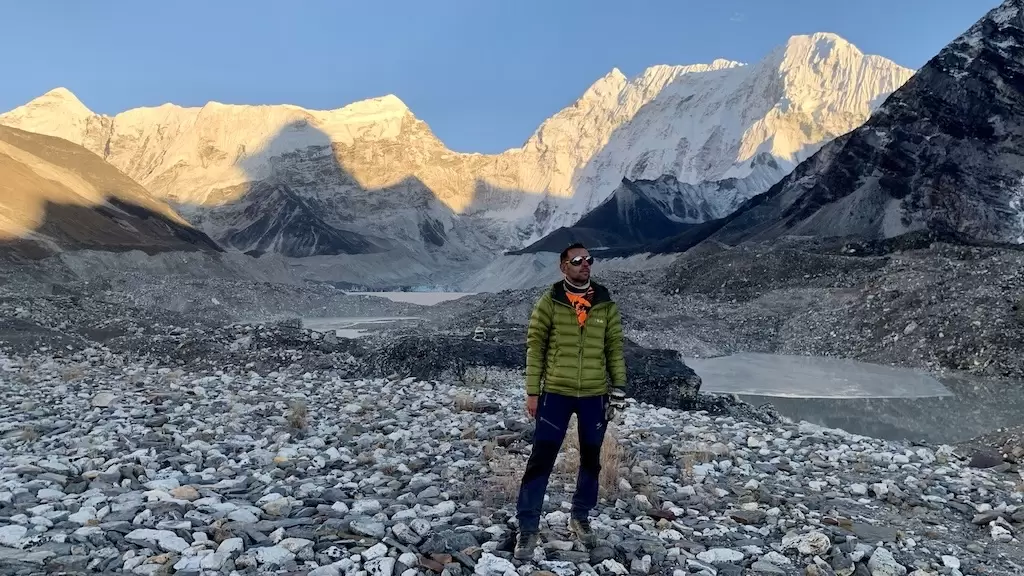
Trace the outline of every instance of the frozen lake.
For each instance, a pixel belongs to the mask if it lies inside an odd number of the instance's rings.
[[[320,332],[334,331],[338,337],[351,338],[358,338],[368,333],[374,325],[390,324],[398,322],[409,322],[422,320],[420,318],[411,316],[385,316],[381,317],[327,317],[303,318],[302,323],[304,328]]]
[[[302,319],[303,326],[309,329],[324,332],[333,330],[338,337],[351,338],[359,338],[371,332],[373,328],[388,324],[420,321],[424,319],[414,316],[369,316],[365,317],[311,317]],[[428,306],[474,294],[466,292],[345,292],[350,295],[373,296],[389,299],[393,301]]]
[[[389,299],[396,302],[403,302],[421,305],[433,305],[442,302],[457,299],[462,297],[477,294],[470,292],[346,292],[346,294],[357,295],[376,296]]]
[[[684,358],[685,363],[695,370],[702,379],[703,391],[786,398],[827,398],[842,399],[865,398],[916,398],[950,396],[951,392],[940,382],[929,375],[914,370],[835,358],[794,356],[774,354],[742,353],[728,356],[711,358]]]

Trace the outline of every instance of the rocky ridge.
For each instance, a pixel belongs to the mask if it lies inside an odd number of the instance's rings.
[[[1015,244],[1024,241],[1020,194],[1022,178],[1016,140],[1024,93],[1014,80],[1024,72],[1024,4],[1019,0],[1005,0],[945,47],[883,103],[863,125],[831,141],[766,193],[741,208],[712,238],[727,243],[768,240],[788,235],[840,235],[872,240],[896,237],[911,231],[956,234],[976,240]]]

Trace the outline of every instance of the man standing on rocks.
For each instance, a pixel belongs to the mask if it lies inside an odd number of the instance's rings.
[[[564,277],[543,294],[532,310],[527,332],[526,411],[537,421],[532,451],[520,487],[517,506],[519,533],[514,555],[519,560],[529,559],[539,542],[540,517],[550,475],[568,429],[571,416],[576,413],[580,451],[580,463],[569,528],[586,546],[593,547],[596,541],[588,517],[598,500],[601,449],[607,425],[616,410],[624,409],[626,377],[620,311],[606,287],[590,280],[593,258],[582,244],[575,243],[560,253],[560,268]]]

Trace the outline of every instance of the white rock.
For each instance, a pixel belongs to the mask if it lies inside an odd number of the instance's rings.
[[[792,564],[791,560],[785,556],[775,551],[771,551],[760,558],[762,560],[776,566],[788,566]]]
[[[321,566],[309,571],[307,576],[340,576],[344,573],[341,562],[336,562],[325,566]]]
[[[84,525],[95,519],[96,521],[98,512],[94,507],[88,506],[84,506],[79,509],[79,511],[68,516],[69,521]]]
[[[907,572],[907,568],[899,564],[889,550],[883,547],[879,547],[874,550],[868,562],[868,567],[871,572],[872,576],[906,576]]]
[[[388,551],[388,546],[382,543],[377,543],[360,554],[365,561],[368,561],[383,557]]]
[[[508,560],[493,555],[489,553],[484,553],[476,564],[474,574],[480,576],[518,576],[515,566]]]
[[[613,559],[606,559],[600,563],[600,566],[612,574],[623,576],[629,573],[628,569],[624,565]]]
[[[741,561],[744,557],[743,553],[739,551],[726,548],[713,548],[697,554],[697,558],[702,561],[712,564],[719,563],[733,563]]]
[[[820,532],[816,531],[804,534],[789,533],[784,536],[782,540],[783,549],[789,549],[796,548],[800,554],[808,556],[821,555],[825,554],[831,547],[831,542],[827,535]]]
[[[225,552],[218,551],[213,553],[203,556],[200,563],[200,567],[205,570],[220,570],[230,558],[230,554]]]
[[[389,557],[382,557],[370,561],[366,563],[365,568],[370,576],[393,576],[394,570],[396,563],[395,558]]]
[[[26,536],[28,531],[26,527],[18,525],[8,525],[6,526],[0,527],[0,546],[4,546],[12,548],[18,547],[18,543]]]
[[[126,535],[125,540],[136,544],[158,549],[163,551],[180,553],[189,547],[188,543],[173,532],[165,530],[136,529]]]
[[[381,503],[377,500],[371,499],[365,500],[357,500],[352,503],[351,508],[352,513],[358,515],[364,515],[371,516],[381,511],[382,507]]]
[[[276,545],[274,546],[256,548],[256,558],[259,563],[274,566],[279,566],[293,559],[295,555],[286,549]]]
[[[961,566],[960,560],[957,557],[949,555],[942,555],[941,558],[943,565],[948,568],[953,569],[959,570]]]
[[[94,407],[108,407],[112,405],[116,399],[116,396],[110,392],[101,392],[94,395],[91,401],[91,405]]]
[[[279,546],[293,553],[297,553],[303,549],[310,547],[315,543],[311,540],[300,538],[285,538],[278,543]]]
[[[242,538],[238,537],[233,537],[225,539],[221,542],[217,549],[217,553],[224,553],[230,555],[236,555],[240,553],[244,550],[244,542]]]
[[[414,553],[410,552],[405,552],[399,556],[398,561],[408,567],[414,567],[418,566],[419,562],[418,556]]]
[[[202,558],[195,556],[188,556],[183,557],[174,564],[174,570],[181,572],[199,572],[202,568]]]

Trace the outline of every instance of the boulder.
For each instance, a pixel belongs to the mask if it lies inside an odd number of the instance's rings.
[[[385,376],[395,374],[423,379],[464,379],[468,370],[477,368],[524,372],[526,357],[525,329],[521,327],[496,328],[488,327],[486,340],[474,339],[472,334],[430,333],[415,333],[397,334],[382,345],[371,361],[372,367],[377,374]],[[640,401],[664,407],[685,409],[691,407],[700,390],[701,379],[681,358],[677,351],[645,348],[627,339],[624,344],[624,353],[627,370],[627,395]]]

